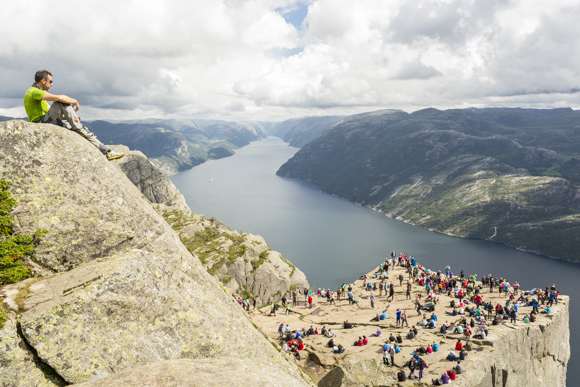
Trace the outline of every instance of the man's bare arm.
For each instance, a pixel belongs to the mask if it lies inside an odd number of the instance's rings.
[[[51,101],[56,101],[64,103],[72,104],[75,108],[75,111],[78,111],[80,108],[78,101],[72,98],[65,95],[56,95],[48,93],[46,93],[42,96],[42,100]]]

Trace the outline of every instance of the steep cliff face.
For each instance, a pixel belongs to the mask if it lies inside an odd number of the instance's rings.
[[[560,296],[560,302],[552,308],[553,314],[540,323],[526,324],[520,321],[516,325],[492,326],[493,333],[484,340],[472,339],[472,350],[463,363],[465,372],[457,377],[452,385],[463,387],[519,387],[523,386],[546,387],[565,387],[567,366],[570,356],[569,333],[569,296]],[[378,365],[376,361],[351,357],[340,363],[318,382],[320,387],[400,386],[431,385],[431,380],[439,377],[444,372],[457,364],[443,359],[435,362],[434,355],[424,357],[428,365],[424,372],[423,385],[415,379],[400,383],[395,380],[397,369]],[[441,335],[437,340],[442,345],[452,345],[454,338]]]
[[[476,348],[482,348],[484,355],[476,360],[468,358],[464,367],[471,370],[464,374],[457,385],[463,387],[508,387],[531,386],[545,387],[558,386],[566,387],[566,373],[568,361],[570,357],[569,330],[569,296],[561,296],[558,305],[554,307],[550,321],[544,324],[519,324],[515,327],[503,327],[497,335],[493,335],[487,340],[473,340]]]
[[[172,207],[178,208],[189,211],[189,209],[182,194],[177,189],[173,183],[140,151],[130,151],[126,146],[114,146],[116,150],[122,151],[127,154],[123,158],[119,159],[117,163],[128,178],[145,196],[151,203],[163,204]]]
[[[192,213],[174,184],[157,169],[141,152],[128,150],[121,146],[114,147],[127,153],[118,163],[125,174],[147,198],[152,203],[158,204],[155,208],[163,215],[166,220],[179,234],[182,241],[194,256],[198,257],[209,273],[215,276],[228,288],[240,296],[255,296],[259,305],[278,300],[291,288],[310,288],[309,284],[304,273],[282,257],[280,253],[269,248],[262,237],[231,230],[220,221]]]
[[[10,190],[19,203],[14,212],[17,231],[45,228],[48,232],[37,250],[37,259],[59,274],[29,284],[19,293],[24,303],[20,310],[20,323],[15,326],[21,340],[34,349],[34,358],[69,383],[87,382],[154,363],[180,359],[221,359],[215,363],[206,360],[206,372],[220,373],[222,364],[252,363],[259,367],[278,370],[277,377],[291,385],[309,385],[301,371],[278,352],[253,326],[247,317],[181,242],[179,237],[123,173],[115,162],[109,162],[87,141],[73,132],[51,125],[32,124],[21,121],[8,121],[0,125],[0,174],[12,183]],[[8,376],[7,385],[22,385],[18,377],[34,366],[22,355],[22,362],[10,362],[16,368],[2,374]],[[0,347],[0,358],[5,359],[13,346]],[[13,325],[8,324],[7,338],[14,335]]]

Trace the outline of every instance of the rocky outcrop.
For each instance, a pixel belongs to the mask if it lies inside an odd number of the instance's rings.
[[[175,207],[186,210],[189,210],[184,197],[170,180],[154,165],[147,158],[141,151],[130,151],[127,147],[121,146],[115,146],[115,150],[123,151],[127,155],[118,160],[118,164],[122,170],[129,179],[145,196],[151,203],[164,204],[168,206]]]
[[[44,228],[48,231],[37,251],[38,260],[60,273],[32,284],[24,304],[20,322],[22,337],[34,350],[38,361],[49,367],[67,383],[87,382],[154,363],[180,359],[227,359],[279,371],[278,376],[289,385],[309,385],[308,380],[297,367],[280,354],[254,327],[247,317],[181,242],[179,237],[122,172],[115,161],[109,162],[87,141],[75,133],[52,125],[31,124],[21,121],[8,121],[0,125],[0,174],[12,183],[10,191],[19,202],[15,210],[16,231]],[[206,360],[206,372],[221,373],[221,361]],[[13,362],[10,378],[27,372]],[[18,379],[8,379],[8,385],[22,385]],[[265,382],[269,376],[260,374]]]
[[[12,312],[8,312],[8,317],[0,331],[0,386],[5,387],[12,387],[17,385],[24,386],[53,387],[63,385],[62,380],[52,373],[48,367],[43,367],[43,364],[34,355],[34,353],[20,335],[17,320],[16,313]]]
[[[513,327],[506,327],[486,340],[474,340],[475,348],[481,348],[482,355],[475,359],[467,358],[464,367],[471,370],[462,376],[456,385],[463,387],[505,387],[528,386],[548,387],[557,386],[566,386],[566,376],[567,364],[570,357],[569,330],[569,296],[560,296],[560,302],[552,309],[553,313],[546,324],[519,324]]]
[[[569,332],[569,296],[560,296],[559,303],[552,308],[552,315],[539,323],[527,324],[520,322],[515,325],[511,324],[493,328],[493,334],[484,340],[472,339],[473,350],[478,354],[467,357],[463,364],[465,371],[452,384],[459,387],[516,387],[523,386],[546,387],[565,387],[567,366],[570,357]],[[394,375],[389,372],[385,374],[385,369],[374,360],[363,360],[350,358],[334,367],[319,383],[318,387],[377,386],[393,386],[400,385],[394,379]],[[430,384],[431,379],[438,377],[445,369],[449,369],[455,364],[444,360],[440,360],[448,366],[441,369],[441,364],[428,357],[426,359],[430,366],[425,372],[425,381]],[[440,368],[436,375],[430,371],[434,368]],[[406,385],[415,385],[411,380]]]
[[[218,277],[230,288],[240,294],[247,292],[258,297],[258,303],[266,303],[279,300],[290,290],[294,288],[298,289],[311,288],[304,273],[295,267],[278,252],[270,249],[262,237],[249,234],[243,234],[246,240],[243,244],[247,247],[243,255],[233,263],[226,264],[217,270]]]
[[[385,373],[384,368],[374,360],[349,360],[332,369],[326,376],[319,381],[318,387],[334,387],[387,386],[396,386],[396,380],[391,373]]]
[[[239,295],[254,295],[260,304],[279,300],[290,288],[310,288],[306,276],[279,253],[269,248],[262,237],[231,230],[217,219],[210,219],[192,213],[187,205],[183,196],[171,181],[160,172],[140,151],[130,151],[124,146],[115,146],[116,150],[126,152],[126,156],[120,159],[118,164],[127,176],[152,203],[158,204],[157,210],[165,216],[166,220],[180,235],[182,240],[192,253],[200,259],[208,271],[215,276],[228,288]]]
[[[241,360],[237,358],[225,357],[227,358],[197,360],[181,359],[159,362],[129,370],[91,382],[74,385],[80,387],[140,386],[157,387],[195,387],[202,386],[206,387],[241,386],[264,387],[297,387],[303,385],[295,380],[289,380],[277,367],[259,366]]]
[[[246,297],[256,297],[258,305],[265,303],[278,301],[290,290],[294,288],[304,289],[310,286],[303,272],[294,266],[279,253],[269,248],[262,237],[232,230],[215,218],[206,218],[186,210],[175,209],[170,207],[160,207],[159,209],[169,224],[179,233],[184,244],[194,255],[198,257],[208,272],[218,278],[224,286],[230,289],[239,296]]]

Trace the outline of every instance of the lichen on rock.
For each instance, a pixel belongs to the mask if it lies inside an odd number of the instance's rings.
[[[288,385],[311,385],[307,376],[270,344],[201,264],[182,244],[180,238],[119,168],[117,161],[108,161],[86,140],[74,132],[52,125],[26,123],[22,121],[0,122],[0,173],[12,182],[10,190],[18,202],[14,215],[16,228],[24,231],[42,228],[49,230],[36,252],[36,259],[59,273],[30,285],[21,317],[22,338],[36,351],[39,361],[49,366],[68,383],[86,382],[155,362],[183,359],[206,359],[206,372],[221,373],[219,357],[280,371],[277,376]],[[9,385],[36,385],[18,380],[30,367],[25,362],[10,362],[10,370],[2,370]],[[255,376],[266,382],[268,375]]]

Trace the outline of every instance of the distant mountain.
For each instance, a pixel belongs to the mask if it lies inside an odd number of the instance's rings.
[[[306,117],[288,120],[279,123],[273,124],[268,132],[271,135],[282,138],[286,142],[295,147],[301,147],[318,137],[333,125],[342,120],[345,116],[323,116],[321,117]]]
[[[183,170],[189,169],[210,159],[217,159],[229,156],[235,153],[235,149],[246,145],[253,141],[267,137],[265,128],[268,124],[260,123],[232,122],[212,120],[174,120],[147,119],[145,120],[114,123],[103,121],[89,122],[89,126],[104,144],[123,144],[128,146],[132,149],[140,150],[159,168],[167,175],[171,175]]]
[[[244,122],[213,120],[161,119],[145,119],[109,122],[102,120],[84,122],[104,144],[123,144],[134,150],[142,151],[165,175],[172,175],[200,164],[208,160],[223,158],[233,155],[236,149],[247,145],[251,142],[267,137],[267,132],[274,124],[267,122]],[[0,122],[13,120],[16,118],[0,116]],[[27,121],[27,119],[18,118]]]
[[[348,117],[304,147],[276,173],[281,176],[294,177],[316,182],[322,190],[382,211],[388,215],[447,234],[492,240],[522,249],[572,261],[580,261],[577,252],[580,248],[580,112],[569,109],[540,110],[528,109],[480,109],[448,110],[426,109],[410,114],[398,111],[385,111]]]

